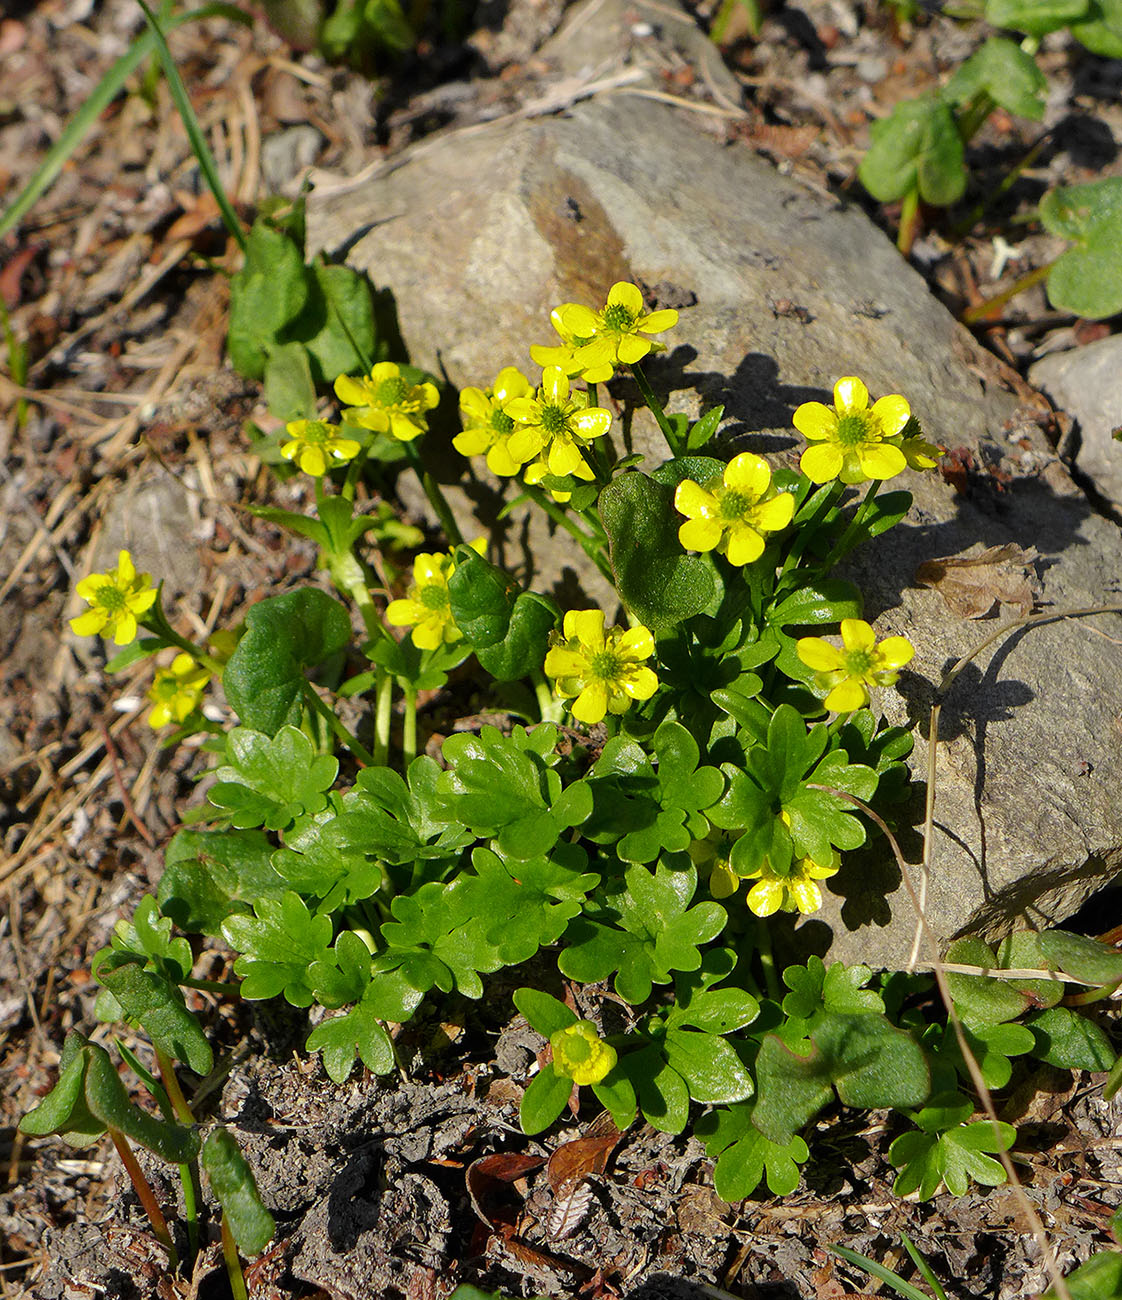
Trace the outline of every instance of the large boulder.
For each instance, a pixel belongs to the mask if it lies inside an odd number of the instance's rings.
[[[835,378],[858,373],[875,393],[904,392],[931,437],[952,451],[944,472],[904,476],[916,499],[908,520],[865,553],[857,573],[880,631],[906,634],[918,648],[912,670],[881,700],[890,717],[926,732],[934,682],[998,624],[953,613],[942,588],[915,585],[915,570],[925,560],[1008,543],[999,590],[1007,591],[1017,546],[1037,550],[1026,562],[1043,611],[1057,611],[1109,601],[1122,573],[1122,538],[1116,525],[1095,512],[1040,434],[1043,401],[975,344],[861,210],[781,172],[712,128],[720,114],[633,93],[643,82],[577,101],[553,116],[524,116],[428,139],[359,185],[321,185],[308,202],[308,233],[315,247],[347,250],[348,261],[394,292],[404,339],[415,362],[446,374],[452,385],[485,384],[506,364],[528,364],[527,345],[552,342],[548,311],[567,299],[598,306],[613,280],[637,280],[682,313],[668,350],[647,371],[674,411],[726,405],[722,445],[793,462],[801,445],[789,422],[799,402],[828,399]],[[1122,623],[1104,616],[1091,621],[1057,621],[998,641],[961,676],[944,712],[936,765],[938,801],[925,908],[931,931],[942,941],[969,928],[993,936],[1017,924],[1045,925],[1069,915],[1122,866]],[[915,912],[884,843],[836,879],[840,894],[823,913],[837,956],[886,964],[906,961],[916,927]],[[601,81],[644,75],[669,40],[688,45],[690,28],[655,10],[597,2],[596,10],[576,10],[572,37],[552,47],[565,87],[594,52]],[[567,594],[580,584],[600,600],[606,595],[563,539],[525,531],[516,516],[503,535],[506,557]],[[437,455],[435,465],[461,508],[495,517],[496,487]],[[612,387],[635,449],[664,456],[652,424],[628,419],[635,389],[621,380]],[[917,780],[926,772],[922,735],[914,758]],[[996,618],[1011,619],[1009,604],[995,602]],[[716,87],[723,103],[732,103],[727,80]]]

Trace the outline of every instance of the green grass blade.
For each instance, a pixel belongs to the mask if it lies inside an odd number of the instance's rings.
[[[123,88],[129,76],[156,47],[155,36],[149,31],[141,35],[105,74],[86,101],[67,125],[23,190],[0,216],[0,239],[16,225],[57,178],[68,159],[84,138],[98,117]],[[233,4],[215,2],[176,17],[167,24],[169,29],[188,21],[215,16],[223,16],[246,23],[252,20]]]
[[[907,1300],[931,1300],[931,1298],[875,1260],[843,1247],[834,1245],[829,1247],[830,1250],[850,1263],[863,1269],[889,1286]]]
[[[185,127],[189,142],[209,187],[215,198],[228,231],[244,251],[247,245],[246,235],[221,183],[213,157],[203,135],[186,90],[157,19],[145,0],[137,0],[148,22],[173,100]]]
[[[922,1254],[903,1231],[901,1231],[901,1240],[906,1250],[924,1279],[934,1292],[935,1300],[947,1300],[946,1294],[927,1261]]]

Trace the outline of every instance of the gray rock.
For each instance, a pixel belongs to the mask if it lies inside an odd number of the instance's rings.
[[[314,164],[325,144],[325,137],[311,124],[302,123],[268,136],[263,142],[261,150],[261,170],[268,192],[294,198],[300,191],[305,171]]]
[[[1113,431],[1122,425],[1122,336],[1114,335],[1076,349],[1046,356],[1032,367],[1029,373],[1030,381],[1045,392],[1057,406],[1073,417],[1078,424],[1079,448],[1074,460],[1079,472],[1085,475],[1104,498],[1122,509],[1122,444],[1112,438]]]
[[[932,438],[953,449],[953,473],[904,476],[917,501],[906,523],[870,549],[857,572],[880,631],[907,634],[918,648],[912,669],[881,702],[891,718],[925,730],[934,687],[945,667],[979,643],[995,624],[972,625],[950,615],[937,591],[913,586],[912,574],[923,559],[1009,542],[1038,548],[1045,610],[1108,601],[1122,574],[1122,539],[1116,526],[1095,513],[1040,434],[1035,394],[972,341],[863,213],[776,170],[711,128],[719,118],[628,92],[574,102],[565,115],[509,120],[429,139],[361,184],[318,189],[307,206],[311,246],[348,249],[348,259],[395,295],[404,339],[415,362],[445,372],[453,385],[486,384],[503,365],[527,363],[527,344],[552,341],[548,310],[566,299],[598,305],[615,279],[639,280],[683,313],[666,352],[647,371],[674,409],[691,413],[723,402],[722,451],[754,450],[793,464],[801,447],[789,420],[801,401],[828,398],[836,377],[860,373],[874,393],[904,392]],[[961,678],[945,711],[937,763],[938,803],[926,915],[940,941],[971,927],[993,936],[1018,923],[1046,924],[1069,914],[1122,866],[1121,654],[1118,620],[1095,623],[1059,622],[1016,634],[988,651]],[[871,852],[837,878],[841,894],[823,914],[836,955],[892,965],[906,959],[917,923],[889,851],[877,837]],[[623,67],[623,53],[657,67],[657,35],[680,40],[667,6],[575,10],[582,51],[598,51],[600,78]],[[498,538],[502,554],[574,600],[570,575],[603,601],[579,554],[542,531],[527,532],[517,513]],[[494,487],[430,446],[425,451],[459,508],[492,522],[499,500]],[[611,387],[632,447],[656,459],[666,455],[650,421],[630,418],[635,392],[623,379]],[[635,14],[657,33],[636,53]],[[565,32],[550,52],[570,76]],[[922,779],[927,759],[919,737],[914,771]]]
[[[88,572],[103,572],[114,567],[120,550],[128,549],[138,572],[149,572],[157,584],[162,578],[168,597],[196,588],[199,574],[198,546],[194,535],[198,522],[198,512],[187,489],[171,474],[164,472],[129,484],[111,500],[89,564]]]

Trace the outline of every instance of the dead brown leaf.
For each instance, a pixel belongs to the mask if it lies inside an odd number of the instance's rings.
[[[499,1221],[506,1222],[508,1230],[513,1225],[510,1214],[500,1216],[501,1207],[495,1204],[497,1189],[504,1184],[511,1184],[545,1163],[545,1157],[508,1152],[501,1152],[478,1159],[469,1166],[465,1178],[468,1193],[474,1209],[481,1221],[494,1231],[503,1231]]]
[[[917,585],[935,588],[943,598],[951,612],[961,618],[978,619],[986,617],[997,604],[1027,618],[1035,606],[1039,583],[1031,566],[1038,555],[1033,548],[1025,549],[1011,542],[973,553],[966,552],[956,556],[939,557],[926,561],[917,568],[914,579]]]

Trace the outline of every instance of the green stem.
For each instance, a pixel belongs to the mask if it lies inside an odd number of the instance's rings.
[[[987,210],[1010,189],[1026,168],[1032,165],[1051,138],[1046,135],[1036,142],[1025,155],[1005,176],[997,186],[990,190],[964,218],[952,225],[951,229],[956,238],[960,239],[979,222]]]
[[[403,442],[407,458],[418,478],[451,546],[463,544],[464,540],[450,507],[439,486],[428,471],[424,469],[419,452],[413,442]]]
[[[759,917],[756,923],[758,953],[763,970],[768,993],[772,1000],[779,1002],[782,998],[778,977],[775,965],[770,930],[765,918]]]
[[[842,535],[816,571],[816,576],[823,576],[857,544],[852,540],[863,525],[881,484],[880,480],[875,479],[870,481],[865,495]]]
[[[987,91],[981,90],[959,111],[956,122],[959,134],[964,144],[970,141],[997,106],[996,102]]]
[[[535,669],[531,671],[530,676],[533,683],[542,721],[560,723],[563,717],[563,709],[562,702],[556,698],[550,685],[541,669]]]
[[[654,393],[639,363],[635,362],[630,365],[630,369],[644,401],[654,416],[673,456],[677,457],[683,454],[684,447],[679,444],[663,408]]]
[[[918,188],[913,188],[904,195],[899,221],[897,240],[898,251],[904,256],[908,256],[918,232],[920,199]]]
[[[1023,275],[1004,291],[964,311],[959,318],[962,323],[969,326],[984,321],[997,309],[1003,306],[1015,296],[1046,279],[1058,259],[1054,260]]]
[[[107,1130],[115,1146],[138,1197],[148,1217],[155,1235],[168,1251],[172,1270],[178,1270],[179,1261],[168,1226],[150,1185],[144,1175],[123,1132],[109,1125]]]
[[[374,740],[371,763],[376,766],[383,766],[387,764],[388,758],[392,710],[393,677],[379,669],[380,674],[376,689]]]
[[[212,993],[235,1000],[241,1000],[240,986],[223,981],[213,981],[188,977],[180,981],[182,986]]]
[[[159,1047],[155,1047],[155,1054],[162,1081],[176,1115],[182,1123],[189,1126],[193,1125],[196,1121],[175,1074],[173,1062]]]
[[[353,501],[358,480],[367,462],[369,455],[369,447],[362,449],[356,457],[349,463],[346,475],[340,489],[340,495],[349,501]]]
[[[170,625],[162,608],[162,583],[161,581],[156,601],[144,618],[137,621],[141,626],[168,644],[188,653],[194,660],[217,677],[221,677],[223,665],[202,649],[175,631]]]
[[[404,685],[404,702],[402,744],[402,767],[407,768],[417,756],[417,724],[416,687],[410,682]]]
[[[222,1249],[231,1289],[233,1300],[247,1300],[247,1292],[241,1264],[236,1245],[225,1215],[223,1215],[221,1226]]]
[[[825,494],[811,518],[797,525],[798,530],[795,540],[782,565],[776,584],[776,591],[782,590],[784,577],[797,566],[808,546],[817,534],[822,521],[839,499],[844,489],[840,481],[835,480],[830,485],[830,490]]]
[[[337,716],[320,698],[311,683],[304,681],[304,699],[311,707],[327,724],[338,740],[363,764],[368,766],[373,764],[375,760],[369,751],[358,741]]]
[[[614,585],[614,577],[602,543],[581,528],[572,517],[541,488],[523,483],[524,494],[537,505],[560,527],[571,535],[605,578]]]
[[[1068,996],[1063,999],[1063,1004],[1068,1007],[1088,1005],[1111,998],[1116,992],[1119,986],[1118,982],[1108,985],[1089,989]]]

